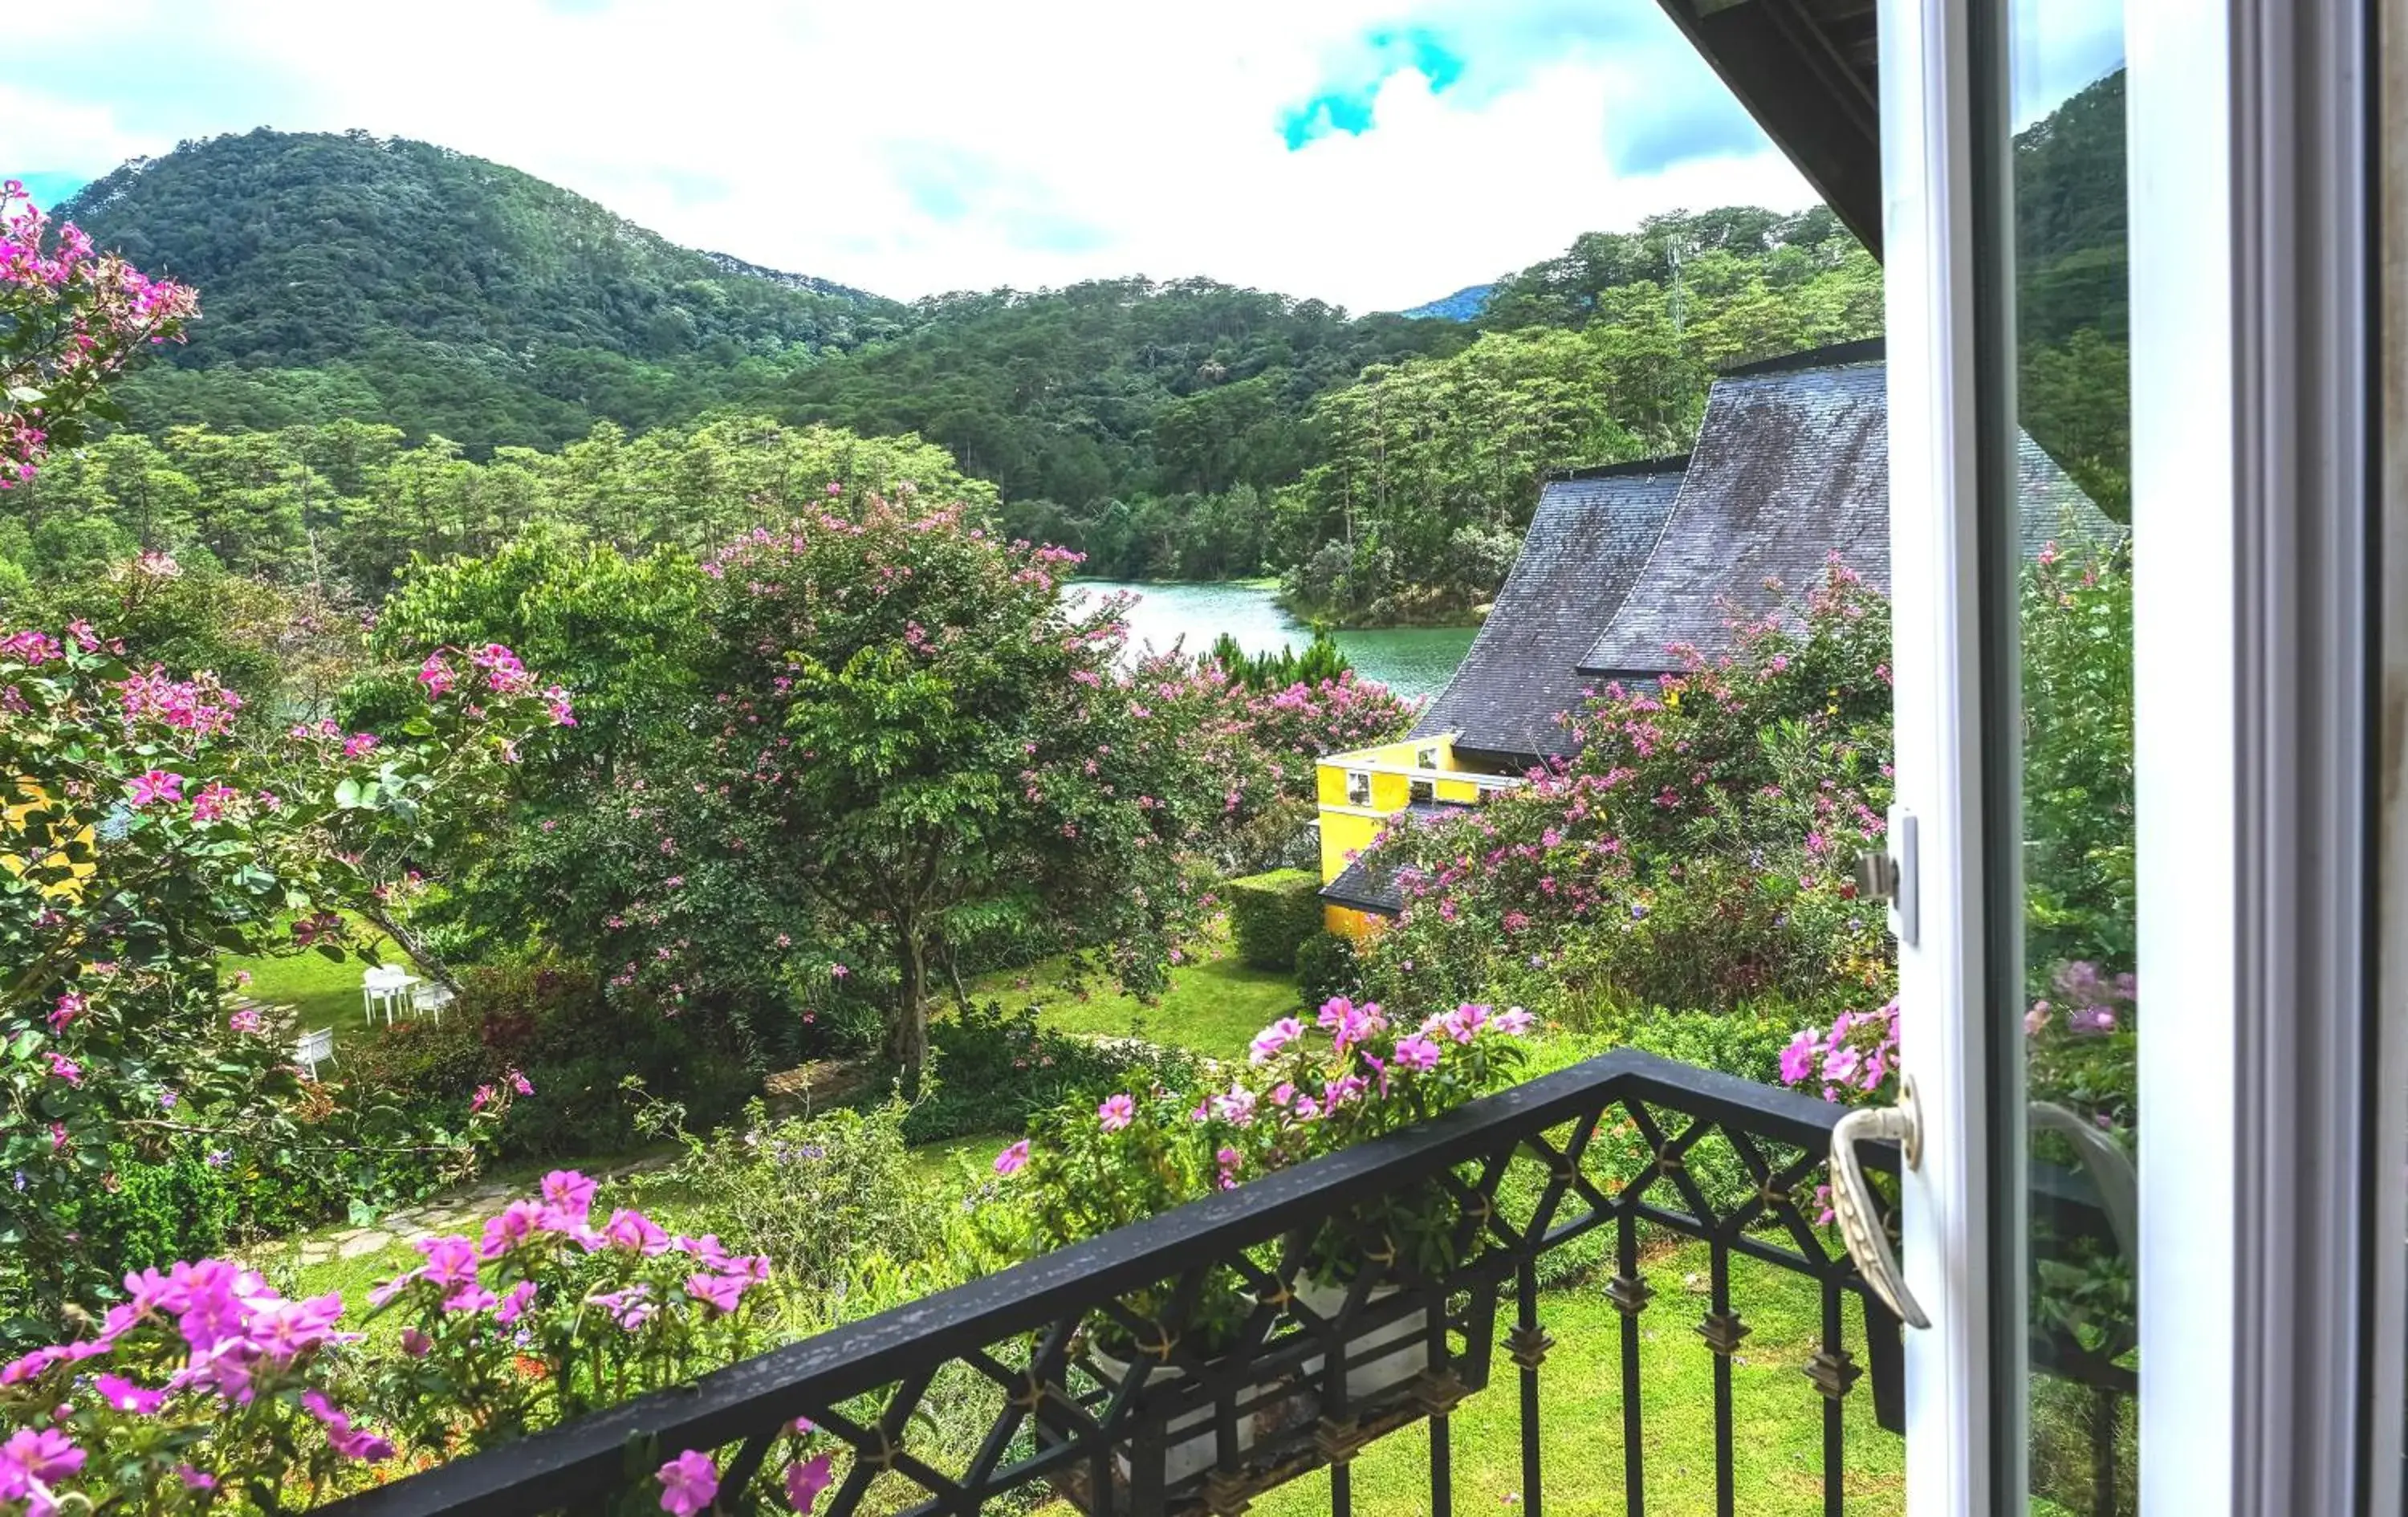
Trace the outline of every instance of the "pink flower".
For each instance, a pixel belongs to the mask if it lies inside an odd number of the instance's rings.
[[[792,1464],[784,1476],[784,1490],[790,1505],[796,1513],[809,1514],[819,1495],[832,1483],[831,1457],[823,1453],[809,1460]]]
[[[66,1056],[52,1051],[49,1055],[50,1075],[64,1081],[72,1087],[80,1085],[82,1074],[81,1067]]]
[[[1030,1146],[1029,1140],[1024,1138],[1007,1147],[996,1155],[993,1165],[994,1172],[1002,1176],[1009,1176],[1020,1170],[1028,1161]]]
[[[621,1208],[614,1212],[602,1231],[602,1236],[613,1245],[648,1255],[656,1255],[668,1249],[668,1237],[664,1229],[640,1213]]]
[[[492,1084],[480,1084],[472,1095],[470,1109],[472,1113],[481,1110],[494,1100],[495,1093]]]
[[[92,1385],[105,1403],[117,1410],[141,1416],[154,1415],[166,1397],[164,1391],[146,1389],[121,1376],[104,1373],[95,1377]]]
[[[1117,1132],[1129,1126],[1134,1119],[1135,1106],[1132,1097],[1124,1092],[1111,1096],[1097,1107],[1097,1118],[1099,1125],[1104,1132]]]
[[[361,732],[346,737],[342,746],[342,755],[347,759],[359,757],[379,746],[380,740],[373,733]]]
[[[258,1009],[243,1006],[229,1015],[228,1023],[230,1031],[239,1034],[256,1034],[262,1030],[263,1020]]]
[[[179,802],[182,800],[182,787],[186,780],[182,775],[154,768],[134,778],[131,783],[130,805],[139,808],[158,801]]]
[[[494,1309],[495,1321],[503,1325],[514,1324],[531,1303],[537,1292],[536,1283],[532,1281],[521,1281],[503,1296]]]
[[[430,654],[422,665],[417,676],[430,700],[439,698],[452,687],[455,678],[452,670],[439,654]]]
[[[329,1443],[337,1453],[349,1458],[365,1462],[377,1462],[394,1457],[395,1450],[389,1440],[362,1430],[354,1430],[347,1414],[335,1408],[321,1392],[310,1390],[303,1393],[301,1399],[304,1408],[326,1428]]]
[[[507,1077],[515,1093],[520,1095],[531,1095],[535,1093],[532,1084],[521,1071],[512,1067],[507,1072]]]
[[[1435,1069],[1440,1062],[1440,1052],[1437,1044],[1425,1036],[1414,1034],[1398,1040],[1394,1050],[1395,1063],[1406,1067],[1424,1072]]]
[[[415,1326],[404,1329],[400,1336],[400,1344],[406,1353],[414,1358],[423,1358],[433,1348],[433,1339]]]
[[[16,1499],[34,1495],[36,1489],[62,1481],[80,1470],[87,1455],[64,1435],[52,1429],[20,1429],[0,1445],[0,1499]],[[36,1499],[46,1505],[50,1498],[44,1495]]]
[[[228,786],[213,782],[194,796],[192,802],[193,816],[195,821],[204,823],[217,820],[223,815],[228,805],[238,798],[240,793]]]
[[[684,1283],[688,1295],[723,1313],[735,1311],[751,1281],[740,1277],[705,1272],[696,1272],[688,1276]]]
[[[535,1201],[522,1199],[511,1202],[499,1215],[488,1220],[484,1226],[479,1251],[484,1259],[495,1259],[516,1248],[539,1232],[549,1230],[545,1225],[550,1216],[549,1209]]]
[[[540,1193],[553,1217],[563,1222],[570,1228],[582,1225],[590,1213],[597,1187],[595,1181],[577,1171],[556,1170],[545,1175],[540,1183]]]
[[[1798,1084],[1811,1075],[1820,1045],[1818,1034],[1811,1027],[1799,1031],[1780,1055],[1780,1077],[1784,1084]]]
[[[662,1487],[660,1509],[678,1517],[696,1517],[712,1504],[719,1490],[716,1467],[710,1456],[689,1449],[659,1467],[657,1476]]]
[[[61,1033],[77,1018],[89,1009],[85,996],[74,992],[61,994],[47,1019],[49,1027],[53,1034]]]
[[[1297,1019],[1291,1017],[1282,1019],[1264,1029],[1253,1040],[1250,1051],[1250,1062],[1257,1066],[1267,1064],[1290,1043],[1302,1035],[1302,1025]]]
[[[420,1238],[413,1245],[428,1261],[420,1273],[433,1283],[446,1287],[457,1287],[474,1283],[478,1276],[479,1260],[475,1245],[466,1238],[458,1235]]]

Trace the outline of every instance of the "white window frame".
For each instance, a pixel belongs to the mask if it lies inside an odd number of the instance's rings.
[[[1346,772],[1346,804],[1354,807],[1367,807],[1371,804],[1372,793],[1372,776],[1369,770],[1354,769]]]
[[[2401,955],[2386,954],[2383,1036],[2366,973],[2369,923],[2408,945],[2408,890],[2372,897],[2373,839],[2408,881],[2402,820],[2370,814],[2372,487],[2367,469],[2366,15],[2275,0],[2132,0],[2126,6],[2131,237],[2140,936],[2142,1262],[2141,1493],[2144,1517],[2400,1511],[2408,1070]],[[1935,1324],[1906,1338],[1909,1517],[1988,1513],[2023,1462],[2021,1397],[1995,1395],[1992,1320],[2021,1321],[2021,1278],[1992,1279],[1995,1242],[2022,1235],[2021,1195],[1990,1195],[1981,759],[1971,75],[1979,7],[1965,0],[1883,0],[1880,10],[1899,802],[1918,820],[1920,931],[1900,948],[1903,1063],[1921,1093],[1922,1163],[1904,1177],[1906,1278]],[[2408,678],[2408,567],[2391,563],[2388,687]],[[2386,504],[2408,542],[2408,473]]]

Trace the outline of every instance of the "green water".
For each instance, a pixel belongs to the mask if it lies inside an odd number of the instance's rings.
[[[1203,651],[1226,631],[1248,654],[1274,651],[1283,645],[1306,646],[1312,634],[1280,607],[1272,591],[1257,586],[1228,583],[1147,583],[1082,580],[1067,588],[1066,594],[1096,596],[1125,591],[1139,597],[1128,612],[1132,649],[1149,644],[1160,651],[1182,639],[1189,653]],[[1337,633],[1336,639],[1361,677],[1383,682],[1404,695],[1432,695],[1447,682],[1471,643],[1476,628],[1404,629]]]

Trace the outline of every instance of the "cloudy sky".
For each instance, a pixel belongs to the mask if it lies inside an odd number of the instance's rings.
[[[1813,197],[1650,0],[413,0],[409,6],[301,0],[112,0],[107,46],[95,46],[80,7],[25,7],[10,16],[12,52],[35,64],[0,69],[0,167],[50,198],[134,155],[165,153],[179,139],[266,125],[419,137],[519,167],[582,193],[678,241],[898,295],[1126,274],[1209,277],[1379,309],[1419,303],[1560,250],[1579,231],[1627,228],[1652,211],[1737,203],[1799,208]]]

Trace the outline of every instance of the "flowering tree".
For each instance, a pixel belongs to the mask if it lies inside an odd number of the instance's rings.
[[[0,1299],[44,1315],[93,1282],[94,1271],[61,1219],[80,1189],[109,1183],[112,1144],[196,1132],[222,1139],[293,1135],[291,1048],[256,1010],[220,1005],[220,952],[342,952],[346,908],[375,908],[414,859],[437,856],[488,811],[523,742],[570,713],[563,692],[542,691],[504,648],[430,657],[420,708],[386,736],[308,723],[263,751],[234,737],[238,699],[206,672],[185,680],[137,663],[77,622],[57,635],[33,628],[0,636]]]
[[[951,945],[998,935],[1042,952],[1106,947],[1114,972],[1140,992],[1159,985],[1182,903],[1178,855],[1192,781],[1172,726],[1114,672],[1125,628],[1111,611],[1074,616],[1062,608],[1057,580],[1076,555],[999,541],[953,508],[922,509],[908,498],[872,502],[854,518],[829,512],[776,534],[757,530],[708,565],[718,725],[710,737],[711,768],[730,808],[745,817],[754,863],[796,906],[810,903],[879,938],[894,985],[887,1047],[914,1083],[926,1055],[925,1007],[939,956]]]
[[[1681,650],[1684,667],[1651,690],[1612,688],[1569,722],[1582,745],[1577,758],[1534,775],[1530,784],[1450,824],[1397,826],[1374,846],[1397,864],[1407,909],[1371,952],[1366,970],[1392,1001],[1425,988],[1455,997],[1487,994],[1560,1006],[1569,987],[1612,1001],[1722,1011],[1764,997],[1832,1010],[1887,999],[1893,970],[1880,916],[1856,903],[1849,863],[1885,830],[1890,751],[1886,606],[1837,563],[1800,604],[1761,618],[1732,617],[1734,651],[1713,658]]]
[[[198,314],[197,296],[190,288],[148,278],[118,256],[97,254],[89,237],[71,223],[52,236],[48,217],[30,202],[20,180],[0,181],[0,489],[32,479],[47,451],[80,440],[82,414],[102,408],[100,386],[148,346],[180,337],[183,325]]]

